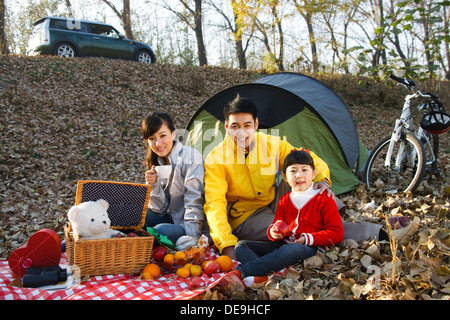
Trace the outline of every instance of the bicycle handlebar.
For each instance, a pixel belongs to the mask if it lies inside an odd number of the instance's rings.
[[[430,93],[423,94],[421,91],[417,90],[414,89],[415,83],[413,80],[409,80],[402,78],[396,76],[390,73],[389,77],[394,80],[405,86],[407,88],[412,91],[419,96],[425,99],[427,99],[436,102],[442,107],[442,103],[443,102],[439,101],[438,97]]]
[[[390,74],[390,78],[410,88],[411,88],[415,86],[415,82],[413,80],[409,80],[402,78],[400,78],[392,74]]]

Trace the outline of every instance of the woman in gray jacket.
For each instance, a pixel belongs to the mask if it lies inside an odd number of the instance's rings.
[[[183,145],[175,138],[175,129],[172,119],[168,114],[160,112],[148,114],[142,122],[142,134],[147,150],[145,179],[152,187],[146,218],[146,227],[153,227],[162,235],[166,236],[175,244],[179,237],[186,235],[198,239],[202,234],[209,235],[209,229],[203,209],[204,201],[204,173],[203,158],[200,152],[188,146]],[[170,175],[167,179],[158,178],[157,167],[171,165]]]

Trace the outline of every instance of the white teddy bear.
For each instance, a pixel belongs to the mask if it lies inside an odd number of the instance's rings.
[[[68,212],[68,218],[71,223],[74,234],[78,234],[80,238],[87,239],[95,239],[110,238],[114,237],[118,234],[127,235],[117,230],[110,229],[110,224],[111,222],[108,216],[107,211],[109,204],[106,200],[98,199],[100,200],[84,202],[72,207]]]

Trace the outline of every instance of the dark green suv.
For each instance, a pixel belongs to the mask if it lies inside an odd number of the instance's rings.
[[[29,40],[27,51],[27,55],[45,54],[56,55],[63,57],[90,56],[113,58],[127,59],[145,63],[152,63],[156,62],[156,57],[151,47],[147,44],[127,39],[112,26],[104,23],[73,19],[69,18],[51,17],[46,17],[36,21]]]

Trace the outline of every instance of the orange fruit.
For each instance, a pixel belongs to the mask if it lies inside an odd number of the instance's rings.
[[[188,278],[190,276],[190,272],[187,268],[181,267],[177,269],[176,274],[178,277],[183,278]]]
[[[189,269],[190,270],[190,274],[193,276],[199,276],[201,275],[203,271],[201,266],[197,265],[191,265]]]
[[[164,262],[174,262],[175,258],[175,256],[174,255],[169,253],[170,254],[166,254],[163,259]]]
[[[149,279],[151,280],[155,278],[159,278],[161,274],[161,272],[160,268],[157,264],[151,263],[147,265],[146,265],[142,272],[142,279]]]
[[[174,256],[174,258],[177,262],[178,264],[182,266],[186,263],[187,259],[186,254],[182,251],[177,251]]]
[[[221,255],[215,260],[220,267],[221,272],[228,272],[232,270],[233,266],[233,262],[231,258],[225,255]]]
[[[189,271],[190,269],[190,267],[194,264],[190,263],[186,263],[183,267],[188,269]]]

